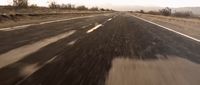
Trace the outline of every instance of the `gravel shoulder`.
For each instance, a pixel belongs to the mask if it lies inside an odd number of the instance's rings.
[[[190,18],[185,18],[169,17],[157,15],[143,14],[137,13],[132,14],[134,15],[142,18],[156,23],[172,29],[185,34],[195,38],[200,39],[200,19]]]
[[[17,14],[11,15],[13,14],[9,15],[11,14],[7,15],[0,15],[0,29],[2,28],[11,27],[23,25],[32,24],[37,24],[41,22],[52,21],[63,19],[66,19],[78,17],[87,16],[100,14],[104,14],[106,12],[74,12],[76,13],[72,12],[70,14],[70,12],[68,13],[62,13],[46,14]]]

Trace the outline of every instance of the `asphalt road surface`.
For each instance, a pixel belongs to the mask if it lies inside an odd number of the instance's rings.
[[[174,56],[188,60],[199,65],[200,61],[200,43],[173,32],[167,30],[160,27],[144,21],[137,18],[127,13],[114,13],[108,14],[100,15],[77,19],[63,21],[44,24],[31,26],[21,29],[9,31],[0,31],[0,85],[104,85],[106,84],[110,69],[112,68],[112,63],[114,59],[120,58],[146,61],[150,60],[152,61],[161,59],[165,60],[169,59]],[[129,85],[128,83],[123,85]]]

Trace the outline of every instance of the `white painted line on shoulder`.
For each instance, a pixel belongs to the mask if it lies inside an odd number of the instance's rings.
[[[66,21],[71,20],[84,18],[94,17],[95,15],[91,16],[87,16],[81,17],[77,17],[65,19],[56,20],[52,21],[41,22],[40,24],[46,24],[56,22]]]
[[[190,36],[182,33],[169,28],[158,24],[147,20],[133,15],[131,15],[139,19],[147,22],[158,26],[162,28],[166,29],[170,31],[178,34],[193,40],[199,42],[200,42],[200,40],[196,38]]]
[[[92,15],[90,16],[78,17],[63,19],[51,21],[40,22],[39,24],[30,24],[17,26],[4,28],[0,28],[0,31],[9,31],[21,29],[26,28],[30,26],[37,25],[41,25],[51,23],[65,21],[77,19],[86,18],[98,16],[100,15]]]
[[[101,24],[100,24],[96,26],[86,32],[87,33],[89,33],[97,29],[103,25]]]

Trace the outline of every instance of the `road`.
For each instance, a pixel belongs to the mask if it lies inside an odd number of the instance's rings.
[[[107,84],[114,85],[118,84],[109,83],[108,79],[112,68],[116,66],[112,64],[114,59],[126,59],[135,60],[150,61],[167,60],[176,57],[187,60],[192,63],[199,64],[200,62],[200,43],[181,35],[144,21],[135,17],[130,14],[126,13],[113,13],[77,19],[62,21],[44,24],[31,26],[21,29],[9,31],[0,31],[0,85],[103,85]],[[147,84],[135,84],[138,85],[149,85]],[[131,84],[123,84],[126,85],[133,85]],[[160,85],[158,84],[151,84],[154,85]],[[190,84],[193,85],[199,85],[197,84]],[[164,85],[169,85],[167,84],[161,84]],[[169,84],[172,85],[177,85],[175,84]]]

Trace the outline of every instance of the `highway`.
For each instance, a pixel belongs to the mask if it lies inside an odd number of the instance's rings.
[[[24,28],[13,30],[8,31],[0,30],[0,85],[106,85],[107,79],[111,69],[113,65],[113,60],[120,58],[126,59],[147,61],[150,60],[156,61],[157,60],[165,60],[170,59],[174,57],[185,59],[193,63],[200,64],[200,42],[194,40],[163,28],[135,17],[128,13],[113,13],[111,14],[105,14],[88,17],[79,18],[70,20],[66,20],[55,22],[28,26]],[[197,84],[185,84],[188,85],[199,85]],[[117,85],[116,83],[111,85]],[[129,85],[128,83],[123,85]],[[144,83],[139,85],[145,85]],[[153,85],[159,85],[158,83]]]

